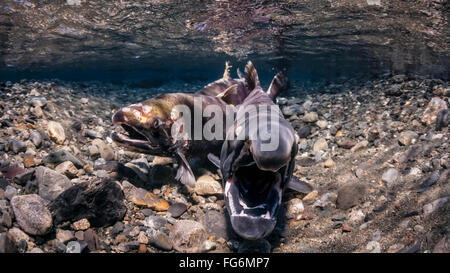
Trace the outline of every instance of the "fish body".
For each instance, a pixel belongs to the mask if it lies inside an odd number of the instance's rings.
[[[246,239],[255,240],[266,236],[271,233],[276,224],[278,210],[281,204],[282,194],[291,179],[295,164],[295,156],[298,151],[298,137],[289,122],[285,120],[279,108],[273,101],[276,97],[286,86],[287,80],[280,72],[274,79],[268,91],[264,92],[261,88],[256,70],[250,61],[246,67],[246,83],[251,93],[236,107],[234,126],[230,128],[222,147],[218,164],[221,171],[226,205],[233,229],[237,234]],[[270,141],[278,139],[278,143],[270,149],[265,149],[264,145],[269,140],[261,135],[265,130],[270,136]],[[212,161],[217,161],[210,155]],[[247,111],[253,108],[257,110]],[[260,122],[264,119],[268,122]]]

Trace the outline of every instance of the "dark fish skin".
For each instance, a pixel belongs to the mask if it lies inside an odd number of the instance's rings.
[[[211,162],[218,162],[222,175],[225,199],[233,230],[240,236],[249,240],[257,240],[270,234],[275,227],[278,211],[281,204],[281,197],[292,177],[295,164],[295,157],[298,151],[298,138],[291,124],[285,120],[278,107],[273,101],[287,85],[287,79],[280,73],[275,77],[268,91],[264,92],[261,88],[256,70],[250,61],[246,67],[245,75],[246,83],[250,93],[236,108],[237,113],[248,106],[256,106],[257,111],[244,116],[236,115],[234,128],[227,132],[227,138],[223,144],[219,160],[210,155]],[[249,134],[261,135],[251,130],[264,130],[257,126],[245,133],[245,140],[230,138],[237,135],[235,128],[243,125],[247,129],[249,123],[262,116],[268,116],[269,110],[260,110],[259,106],[276,107],[278,119],[274,122],[279,122],[279,144],[275,151],[266,151],[260,147],[263,140],[249,138]],[[311,191],[304,184],[294,188],[304,191]]]

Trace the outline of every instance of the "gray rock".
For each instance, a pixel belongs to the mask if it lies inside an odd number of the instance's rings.
[[[35,147],[39,148],[41,146],[42,142],[42,138],[41,134],[37,131],[34,131],[30,133],[30,137],[29,138],[31,142],[35,145]]]
[[[202,246],[204,242],[207,238],[207,233],[203,225],[197,222],[189,220],[179,220],[174,223],[171,230],[169,237],[174,249],[180,252],[189,253],[200,252]]]
[[[311,133],[311,128],[308,126],[304,126],[302,127],[297,131],[299,138],[307,138]]]
[[[167,219],[161,216],[154,215],[147,217],[145,220],[144,225],[149,228],[154,230],[158,230],[164,227],[167,223]]]
[[[84,132],[84,133],[87,137],[94,138],[103,138],[103,135],[100,133],[96,131],[90,129],[86,129]]]
[[[432,202],[425,205],[424,206],[423,208],[424,216],[428,216],[436,211],[446,203],[448,203],[447,202],[449,198],[447,197],[442,197],[444,198],[440,198]]]
[[[162,250],[169,251],[172,249],[173,245],[169,237],[165,234],[161,232],[158,232],[156,235],[151,237],[150,239],[150,243],[156,247]]]
[[[334,204],[337,198],[337,195],[334,193],[330,192],[323,195],[322,196],[322,197],[313,204],[313,207],[325,208],[330,206]]]
[[[69,152],[63,149],[60,150],[52,153],[51,153],[47,156],[44,158],[43,162],[46,163],[59,164],[63,162],[68,161],[72,162],[77,168],[83,168],[84,164]]]
[[[45,167],[41,166],[35,169],[36,178],[39,190],[39,195],[43,198],[47,200],[51,201],[57,198],[59,194],[68,189],[73,185],[66,176]]]
[[[410,144],[414,144],[414,142],[418,139],[418,135],[416,132],[412,131],[403,131],[398,138],[399,143],[405,146],[409,145]]]
[[[43,235],[48,233],[51,229],[53,224],[52,217],[50,212],[45,205],[43,199],[39,196],[35,194],[29,195],[15,196],[11,201],[11,205],[16,219],[19,225],[23,230],[29,234],[34,235]]]
[[[222,238],[227,239],[227,220],[225,214],[219,212],[215,210],[207,210],[203,216],[202,217],[200,221],[203,225],[209,235],[213,235],[217,238]]]
[[[172,217],[176,218],[180,217],[183,213],[187,211],[187,207],[186,204],[182,203],[174,203],[169,207],[168,211],[171,215]]]
[[[27,148],[26,144],[25,142],[13,139],[8,139],[10,149],[16,154],[21,152],[25,152]]]
[[[4,193],[4,197],[5,195],[6,199],[11,200],[13,197],[17,195],[17,189],[9,185],[6,188],[6,189]]]
[[[389,169],[383,173],[382,178],[381,178],[383,182],[387,183],[388,187],[389,186],[397,180],[399,174],[397,170],[393,168],[391,168]]]

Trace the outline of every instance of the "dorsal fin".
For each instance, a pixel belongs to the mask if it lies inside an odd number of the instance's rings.
[[[236,105],[240,104],[244,101],[248,94],[247,90],[245,87],[244,83],[239,83],[233,85],[222,92],[215,97],[219,98],[226,103],[232,105]]]
[[[254,89],[255,88],[260,86],[260,84],[257,72],[252,62],[250,61],[249,60],[245,68],[245,79],[247,84],[250,91]]]
[[[275,75],[266,93],[274,102],[277,96],[288,88],[288,78],[281,72],[280,72]]]
[[[225,64],[225,68],[224,73],[222,79],[227,80],[231,79],[230,78],[230,68],[232,67],[229,62],[230,61],[226,61]]]

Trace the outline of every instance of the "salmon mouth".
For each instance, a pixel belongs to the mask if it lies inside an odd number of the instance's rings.
[[[276,224],[278,211],[281,204],[282,190],[282,176],[280,171],[275,172],[260,170],[254,162],[248,165],[239,167],[228,181],[225,182],[224,191],[226,203],[233,229],[237,234],[245,239],[252,240],[256,240],[264,237],[270,234],[273,230]]]
[[[125,124],[120,124],[125,131],[125,133],[121,133],[116,131],[112,132],[111,137],[117,143],[130,149],[144,153],[151,150],[154,150],[156,147],[152,145],[150,141],[146,138],[144,134],[140,133],[137,129],[132,126]]]

